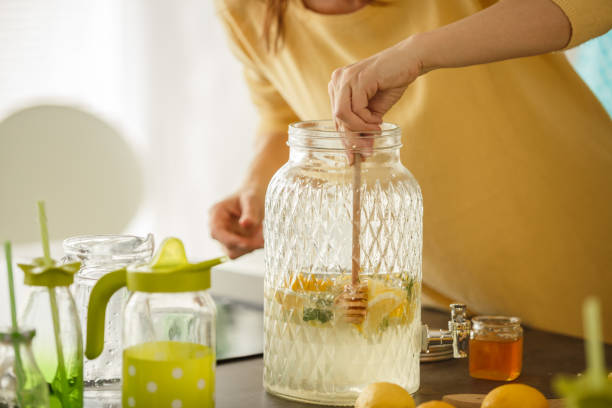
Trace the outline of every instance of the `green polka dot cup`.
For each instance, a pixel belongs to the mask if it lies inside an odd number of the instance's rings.
[[[214,407],[214,355],[210,348],[199,344],[173,341],[161,341],[145,343],[126,348],[123,355],[123,376],[122,403],[123,407],[139,407],[154,408],[158,407],[177,408],[210,408]]]

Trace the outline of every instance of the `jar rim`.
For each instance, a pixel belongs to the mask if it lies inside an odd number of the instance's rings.
[[[152,234],[148,234],[144,237],[133,235],[109,234],[95,234],[91,235],[79,235],[67,238],[63,242],[63,249],[68,256],[72,256],[82,259],[93,257],[102,259],[108,258],[117,261],[136,261],[150,257],[152,254],[154,246],[154,242]]]
[[[337,130],[333,121],[328,119],[324,119],[322,120],[313,120],[294,122],[289,125],[289,134],[293,134],[308,133],[308,136],[314,138],[323,138],[338,139],[346,135],[357,133],[363,138],[377,138],[396,135],[395,134],[400,131],[400,127],[394,123],[386,122],[381,123],[381,130],[375,131],[361,131],[357,132]]]
[[[377,131],[363,131],[357,132],[337,130],[335,124],[332,120],[311,120],[291,123],[288,130],[288,145],[291,147],[301,148],[309,150],[328,151],[347,151],[347,140],[359,138],[359,141],[350,149],[358,153],[361,149],[366,150],[376,151],[397,149],[402,146],[401,139],[401,130],[399,126],[395,124],[387,122],[383,122],[380,126],[381,129]]]
[[[513,317],[493,315],[485,315],[483,316],[477,316],[472,318],[472,323],[473,327],[487,327],[496,328],[513,327],[519,327],[522,321],[519,317]]]

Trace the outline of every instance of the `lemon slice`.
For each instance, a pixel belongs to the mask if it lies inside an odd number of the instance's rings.
[[[301,296],[295,293],[289,291],[285,292],[285,291],[278,290],[275,294],[275,299],[283,308],[288,309],[302,310],[305,301]]]
[[[363,332],[369,334],[376,333],[381,326],[384,319],[405,302],[405,293],[399,288],[388,286],[383,283],[376,280],[370,280],[368,283],[368,290],[369,294],[366,318],[362,327]]]

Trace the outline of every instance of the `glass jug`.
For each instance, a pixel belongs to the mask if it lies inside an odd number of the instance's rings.
[[[114,292],[126,285],[130,293],[123,313],[122,407],[166,407],[181,408],[214,406],[215,338],[215,303],[206,291],[210,286],[210,268],[227,258],[220,258],[193,264],[188,263],[181,240],[170,238],[164,242],[154,260],[149,264],[139,264],[104,275],[93,288],[90,299],[86,356],[91,359],[97,358],[104,346],[104,315],[107,302]]]
[[[99,235],[77,236],[64,240],[63,245],[67,260],[81,261],[81,267],[75,278],[74,292],[77,306],[81,320],[81,327],[87,327],[87,308],[91,291],[97,281],[108,273],[134,263],[140,263],[149,261],[152,255],[154,246],[153,237],[150,233],[145,237],[125,235]],[[106,347],[101,356],[95,360],[86,360],[84,366],[84,383],[86,396],[98,399],[102,397],[99,392],[103,392],[110,397],[109,391],[118,393],[121,374],[121,314],[124,303],[127,298],[127,290],[122,290],[110,299],[107,311],[110,317],[106,323],[105,330]]]
[[[29,329],[22,329],[17,332],[8,327],[2,327],[0,331],[0,407],[8,407],[49,408],[48,386],[35,362],[31,349],[31,343],[36,331]]]
[[[353,184],[355,166],[350,165],[345,143],[351,135],[336,131],[332,121],[312,121],[292,124],[289,128],[290,159],[271,179],[266,195],[264,229],[265,255],[264,386],[269,392],[290,399],[329,405],[353,405],[358,393],[371,382],[386,381],[398,384],[412,393],[419,388],[419,357],[421,346],[420,301],[422,237],[422,197],[418,183],[400,161],[401,133],[397,126],[387,123],[381,125],[381,131],[362,133],[359,140],[365,148],[353,147],[352,153],[368,156],[360,164],[359,202],[358,259],[360,281],[367,286],[367,307],[364,320],[359,323],[346,322],[338,301],[351,277],[353,242]]]
[[[18,264],[25,274],[24,283],[31,288],[22,319],[25,325],[36,328],[38,335],[32,342],[34,356],[44,378],[49,385],[49,399],[53,407],[76,408],[83,406],[83,344],[81,327],[75,303],[69,288],[80,266],[79,262],[57,265],[52,259],[48,265],[43,258],[35,258],[33,264]]]

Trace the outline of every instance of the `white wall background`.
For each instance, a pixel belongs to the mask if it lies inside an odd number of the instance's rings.
[[[207,225],[209,206],[236,189],[248,163],[256,120],[241,74],[240,65],[229,52],[223,30],[216,18],[212,0],[200,0],[0,0],[0,120],[22,108],[39,104],[65,104],[89,111],[118,129],[137,152],[144,170],[145,196],[138,214],[122,232],[142,234],[153,231],[158,241],[169,234],[183,238],[189,254],[199,257],[220,255],[220,247],[209,236]],[[0,257],[0,325],[9,320],[4,253]],[[14,259],[40,253],[39,244],[15,247]],[[15,271],[18,295],[22,306],[26,295],[21,284],[22,273]],[[62,256],[57,241],[53,251],[56,257]],[[11,199],[0,192],[0,200]],[[34,210],[35,203],[23,203]],[[0,242],[11,237],[0,236]]]
[[[207,235],[207,210],[213,203],[236,188],[246,167],[255,125],[255,116],[242,80],[240,67],[228,50],[222,28],[216,19],[212,1],[190,0],[173,1],[159,0],[0,0],[0,120],[17,109],[40,103],[58,103],[76,106],[92,112],[115,126],[136,149],[142,160],[145,176],[146,196],[139,214],[124,232],[143,233],[151,231],[159,238],[170,235],[180,236],[185,242],[189,252],[205,256],[219,253],[219,248]]]

